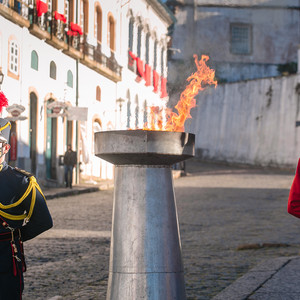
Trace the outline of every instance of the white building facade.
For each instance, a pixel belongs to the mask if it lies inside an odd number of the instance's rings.
[[[12,125],[10,163],[34,173],[44,185],[63,185],[63,168],[59,162],[69,143],[78,153],[79,164],[76,170],[76,181],[94,181],[113,177],[113,167],[94,155],[94,133],[98,131],[141,128],[149,121],[149,106],[165,107],[168,97],[166,90],[168,28],[174,20],[172,15],[159,0],[147,0],[75,1],[69,0],[27,1],[0,1],[0,65],[4,78],[2,89],[9,101],[9,109],[3,110],[2,117],[10,118]]]

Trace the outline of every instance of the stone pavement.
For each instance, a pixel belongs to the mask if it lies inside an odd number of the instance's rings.
[[[299,283],[300,277],[300,256],[296,256],[294,257],[281,257],[268,260],[256,266],[213,298],[213,300],[289,300],[300,300],[300,287]]]
[[[175,180],[175,187],[182,243],[187,293],[187,300],[214,299],[235,300],[255,300],[300,299],[300,260],[299,253],[300,237],[299,232],[300,220],[288,215],[285,210],[288,192],[293,176],[293,170],[260,169],[213,164],[197,163],[193,161],[188,167],[188,176]],[[64,299],[68,300],[81,299],[104,299],[107,285],[111,206],[113,182],[106,182],[101,192],[90,193],[99,190],[99,186],[74,186],[73,190],[64,188],[44,190],[46,197],[53,200],[48,202],[52,214],[55,218],[55,228],[28,243],[25,250],[29,261],[29,266],[25,279],[24,299]],[[90,206],[83,206],[86,201]],[[80,210],[79,216],[75,209]]]

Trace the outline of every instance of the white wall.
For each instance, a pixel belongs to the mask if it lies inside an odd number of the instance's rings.
[[[295,90],[300,81],[299,74],[285,77],[271,78],[219,85],[216,89],[210,88],[200,94],[197,101],[197,107],[192,112],[193,119],[187,122],[186,130],[196,134],[196,152],[198,156],[209,159],[262,165],[285,166],[294,166],[300,154],[300,127],[296,127],[296,121],[300,121],[300,97]]]

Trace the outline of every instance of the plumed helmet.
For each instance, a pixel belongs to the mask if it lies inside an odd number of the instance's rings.
[[[0,142],[7,142],[9,141],[9,137],[10,133],[11,125],[9,121],[3,118],[0,118]]]

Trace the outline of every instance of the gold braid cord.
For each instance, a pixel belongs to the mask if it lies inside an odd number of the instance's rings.
[[[10,126],[11,129],[11,125],[9,121],[8,123],[7,123],[2,127],[0,127],[0,131],[4,130],[6,127]]]
[[[27,223],[30,219],[32,215],[36,200],[36,189],[40,192],[44,199],[45,201],[45,198],[35,178],[33,176],[29,178],[29,184],[25,192],[21,198],[16,202],[12,204],[8,205],[4,205],[0,202],[0,215],[5,218],[11,220],[24,220],[25,220],[25,218]],[[27,198],[30,193],[31,192],[32,192],[31,197],[31,201],[30,208],[28,214],[17,215],[13,215],[5,212],[2,210],[4,210],[15,207],[19,205]]]

